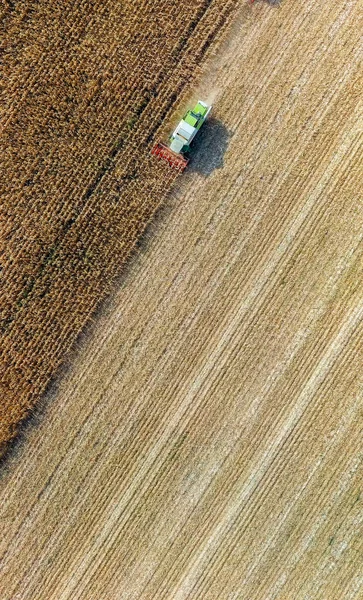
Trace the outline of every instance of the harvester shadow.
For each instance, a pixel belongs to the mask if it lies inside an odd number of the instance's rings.
[[[210,176],[214,170],[224,167],[224,156],[228,148],[229,140],[232,135],[221,121],[214,117],[210,117],[203,126],[193,142],[190,154],[190,162],[188,168],[189,171],[198,173],[206,177]]]

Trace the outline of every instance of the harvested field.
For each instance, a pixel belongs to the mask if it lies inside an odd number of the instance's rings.
[[[66,8],[60,1],[32,0],[26,3],[9,3],[2,13],[3,67],[4,85],[2,89],[2,145],[5,149],[2,173],[2,224],[0,258],[2,284],[0,310],[1,359],[0,386],[2,401],[0,412],[0,446],[15,433],[16,425],[43,392],[50,378],[109,288],[153,214],[168,192],[176,175],[150,158],[150,149],[160,127],[195,79],[211,45],[221,36],[237,6],[237,0],[188,0],[184,2],[153,0],[103,1],[70,3]]]
[[[233,39],[218,61],[219,71],[208,73],[201,91],[212,90],[216,101],[214,119],[201,137],[194,163],[178,184],[114,295],[90,331],[72,368],[48,397],[38,426],[27,430],[24,442],[7,462],[1,484],[1,557],[0,596],[5,600],[359,600],[363,597],[362,430],[363,231],[361,146],[362,142],[361,5],[357,0],[332,4],[298,0],[273,8],[259,2],[243,11]]]

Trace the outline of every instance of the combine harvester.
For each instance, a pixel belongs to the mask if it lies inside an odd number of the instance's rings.
[[[155,156],[167,162],[172,167],[183,172],[188,164],[189,160],[186,155],[189,152],[191,143],[207,118],[213,106],[209,106],[204,102],[199,100],[193,110],[189,110],[180,122],[169,139],[169,146],[159,142],[153,148],[151,152]]]

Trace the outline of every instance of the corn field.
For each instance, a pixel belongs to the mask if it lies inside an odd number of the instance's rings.
[[[361,1],[318,3],[314,0],[285,1],[276,9],[267,1],[245,2],[214,57],[208,61],[196,87],[188,90],[186,54],[169,68],[181,85],[176,98],[161,95],[136,118],[125,115],[125,143],[113,151],[120,132],[111,117],[102,135],[111,142],[93,175],[82,175],[90,162],[78,170],[84,179],[78,195],[80,213],[66,199],[79,184],[55,186],[63,194],[53,220],[43,221],[41,209],[34,223],[55,223],[55,231],[40,260],[34,285],[24,297],[25,282],[8,307],[22,299],[16,318],[4,328],[9,365],[7,419],[11,405],[20,413],[35,400],[51,371],[67,352],[90,311],[95,306],[168,189],[173,187],[132,259],[73,353],[71,364],[50,387],[16,445],[2,462],[0,482],[0,600],[362,600],[363,594],[361,559],[363,552],[363,435],[363,210],[359,192],[363,187]],[[174,173],[149,157],[150,144],[167,133],[193,95],[213,103],[213,116],[197,138],[188,172],[173,185]],[[34,213],[37,195],[23,207],[23,219]],[[90,136],[82,151],[98,157]],[[22,152],[20,131],[11,142]],[[115,94],[114,117],[123,110]],[[16,389],[16,365],[23,382]],[[102,130],[93,125],[95,140]],[[172,89],[170,76],[162,85]],[[27,389],[26,372],[34,386]]]
[[[5,83],[2,93],[2,144],[5,150],[2,170],[1,301],[1,380],[0,445],[14,435],[18,422],[26,416],[67,354],[117,274],[121,271],[135,244],[173,184],[176,174],[150,157],[150,149],[163,124],[186,95],[210,49],[224,33],[237,8],[237,0],[203,0],[165,3],[158,0],[130,0],[126,2],[83,2],[63,6],[60,2],[33,1],[26,3],[8,3],[2,10],[3,70]]]

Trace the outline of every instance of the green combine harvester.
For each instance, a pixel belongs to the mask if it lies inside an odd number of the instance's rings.
[[[185,154],[189,152],[191,143],[207,118],[213,106],[209,106],[204,102],[199,100],[193,110],[189,110],[180,122],[169,139],[169,146],[160,142],[155,145],[152,150],[153,155],[167,162],[171,166],[182,172],[186,167],[189,161]]]

